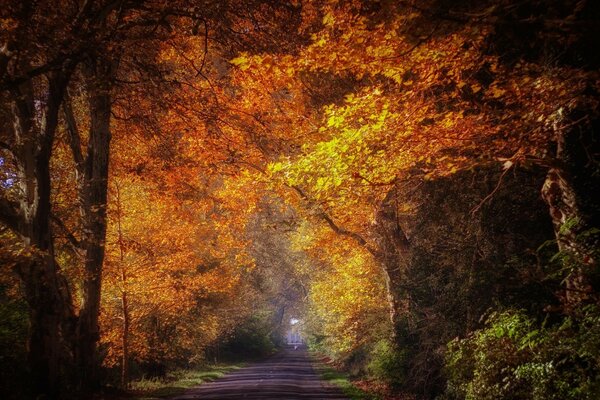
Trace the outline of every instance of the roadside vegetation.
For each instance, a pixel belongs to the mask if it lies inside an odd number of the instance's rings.
[[[135,380],[131,382],[127,392],[129,398],[137,400],[150,400],[161,399],[181,394],[193,387],[212,381],[221,377],[228,373],[243,367],[243,363],[227,364],[210,365],[203,368],[193,369],[181,369],[170,371],[164,378],[145,379]]]
[[[381,400],[384,398],[379,395],[372,392],[373,388],[369,388],[372,390],[363,390],[345,373],[330,366],[324,365],[320,367],[318,371],[321,377],[329,384],[340,388],[344,395],[345,395],[352,400]]]

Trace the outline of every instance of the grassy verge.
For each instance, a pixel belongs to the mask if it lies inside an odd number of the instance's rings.
[[[140,400],[154,400],[181,394],[190,388],[219,378],[231,371],[241,368],[243,364],[230,364],[226,365],[220,365],[208,366],[204,368],[195,370],[175,370],[168,373],[166,377],[159,379],[144,379],[131,382],[129,391],[132,395],[131,399]]]
[[[366,392],[355,386],[349,378],[343,373],[328,367],[322,367],[320,373],[321,377],[328,382],[340,388],[346,397],[352,400],[381,400],[381,398],[373,394]]]

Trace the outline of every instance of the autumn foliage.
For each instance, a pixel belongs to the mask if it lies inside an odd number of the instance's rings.
[[[431,0],[153,1],[138,2],[10,1],[0,12],[0,301],[2,358],[16,366],[2,369],[1,384],[31,376],[36,385],[5,391],[11,399],[44,394],[54,399],[92,392],[109,385],[127,388],[132,380],[242,355],[244,347],[264,356],[281,344],[290,318],[299,318],[307,344],[385,395],[401,394],[426,399],[593,399],[600,391],[598,313],[600,281],[599,163],[600,85],[598,49],[600,9],[594,1],[556,0],[449,1]]]

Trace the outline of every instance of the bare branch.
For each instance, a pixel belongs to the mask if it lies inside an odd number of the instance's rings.
[[[508,172],[511,168],[512,167],[507,167],[500,176],[496,185],[494,189],[476,206],[470,211],[471,215],[473,215],[479,211],[483,205],[491,199],[496,193],[500,188],[504,177]]]

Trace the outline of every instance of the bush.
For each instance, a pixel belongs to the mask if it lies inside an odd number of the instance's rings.
[[[398,349],[387,339],[382,339],[376,343],[370,355],[370,361],[367,367],[370,376],[378,380],[386,382],[394,387],[399,387],[404,383],[406,375],[405,372],[406,358],[404,353]]]
[[[448,347],[445,370],[448,380],[445,399],[490,400],[512,399],[527,400],[598,400],[600,393],[600,313],[597,307],[588,306],[572,317],[564,318],[561,322],[550,327],[538,323],[520,311],[512,310],[492,315],[484,329],[477,331],[468,338],[451,342]]]

